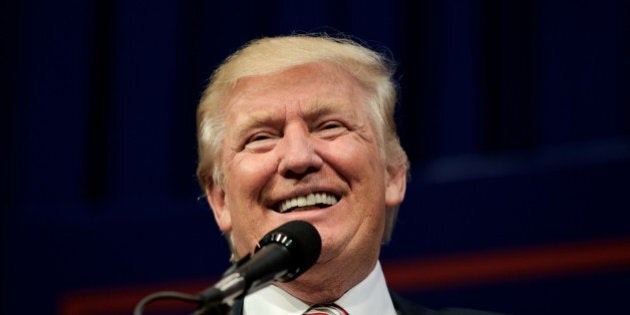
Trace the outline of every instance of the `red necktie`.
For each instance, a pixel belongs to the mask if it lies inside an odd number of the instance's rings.
[[[304,314],[305,315],[349,315],[344,309],[339,306],[335,304],[319,304],[313,306],[307,310]]]

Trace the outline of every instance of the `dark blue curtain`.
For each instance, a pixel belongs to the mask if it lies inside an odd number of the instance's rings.
[[[400,136],[412,162],[411,181],[392,244],[383,247],[383,260],[567,242],[630,237],[628,197],[630,169],[630,5],[627,1],[249,1],[49,1],[27,0],[1,3],[2,138],[2,301],[4,314],[30,313],[53,314],[63,292],[219,275],[227,265],[227,249],[196,184],[195,107],[211,71],[222,59],[250,39],[281,34],[321,32],[351,36],[397,60],[400,95],[397,116]],[[520,313],[584,312],[622,307],[630,276],[624,268],[566,277],[529,279],[525,281],[407,293],[431,306],[457,305]]]

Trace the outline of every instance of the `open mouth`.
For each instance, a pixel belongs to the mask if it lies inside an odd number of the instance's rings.
[[[335,205],[339,201],[339,197],[332,194],[323,192],[317,193],[312,193],[302,196],[291,198],[280,202],[274,208],[277,212],[284,213],[295,211],[309,210],[313,209],[317,209],[329,207]]]

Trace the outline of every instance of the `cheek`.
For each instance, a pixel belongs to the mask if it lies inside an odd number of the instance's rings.
[[[380,210],[385,208],[385,168],[380,156],[378,149],[374,146],[368,144],[361,146],[355,146],[354,151],[349,151],[346,155],[342,156],[345,167],[344,172],[349,179],[353,189],[359,199],[355,201],[360,203],[364,209],[361,214],[367,218],[378,220],[382,214]]]
[[[352,193],[346,198],[353,211],[343,213],[344,217],[340,221],[355,222],[358,226],[367,223],[364,227],[376,232],[381,230],[373,225],[377,222],[381,222],[384,220],[385,206],[385,168],[382,162],[377,148],[369,143],[347,142],[333,148],[329,148],[329,153],[328,160],[331,166],[347,183]]]
[[[270,157],[263,155],[241,155],[237,154],[229,159],[230,163],[226,164],[225,181],[226,179],[226,204],[231,214],[233,227],[233,231],[238,231],[234,236],[235,244],[239,253],[243,255],[250,251],[257,242],[266,228],[259,223],[265,221],[265,212],[259,209],[260,205],[261,191],[272,177],[275,171],[274,163]]]
[[[383,167],[379,153],[377,148],[367,144],[358,145],[353,141],[339,142],[327,149],[329,160],[337,170],[343,173],[342,175],[349,180],[362,182],[375,180],[381,177]]]
[[[226,167],[227,172],[225,173],[227,185],[230,189],[231,194],[238,200],[240,198],[249,198],[258,196],[259,192],[263,188],[265,183],[273,176],[277,168],[276,164],[271,156],[259,155],[252,155],[240,156],[237,154]]]

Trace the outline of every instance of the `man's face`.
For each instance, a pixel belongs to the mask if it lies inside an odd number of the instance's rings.
[[[348,267],[361,266],[372,268],[378,257],[385,221],[385,207],[400,204],[404,193],[404,176],[389,176],[379,151],[376,132],[369,118],[363,90],[354,78],[331,64],[316,63],[291,68],[280,73],[245,78],[238,81],[226,109],[226,127],[221,159],[226,181],[222,187],[207,187],[207,193],[219,227],[224,232],[231,232],[236,250],[239,256],[252,252],[258,242],[267,232],[289,221],[302,220],[312,223],[322,236],[322,253],[317,264]]]

